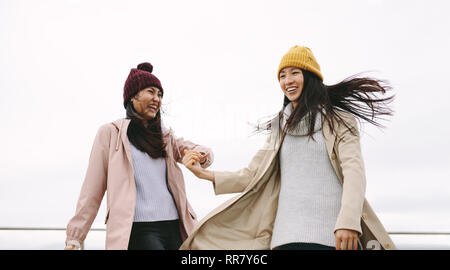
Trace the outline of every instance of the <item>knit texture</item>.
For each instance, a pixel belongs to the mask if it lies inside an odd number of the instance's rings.
[[[318,76],[321,81],[323,81],[323,77],[320,70],[320,67],[317,61],[312,52],[308,47],[300,46],[294,46],[283,56],[281,60],[279,65],[277,75],[279,81],[280,79],[280,72],[283,68],[288,67],[297,67],[304,70],[310,71]]]
[[[271,248],[288,243],[299,242],[315,243],[335,247],[334,229],[341,206],[342,187],[333,169],[326,149],[325,140],[321,131],[322,121],[318,113],[315,126],[314,141],[306,135],[307,130],[304,122],[299,124],[305,128],[299,128],[296,132],[287,134],[280,149],[281,188],[279,196],[278,207],[271,243]],[[289,104],[284,111],[289,115],[293,105]]]
[[[134,220],[136,222],[144,222],[170,220],[174,220],[178,219],[178,212],[173,198],[168,189],[166,179],[166,163],[164,158],[153,159],[148,154],[137,149],[134,145],[130,144],[134,170],[134,175],[136,186],[136,202]]]

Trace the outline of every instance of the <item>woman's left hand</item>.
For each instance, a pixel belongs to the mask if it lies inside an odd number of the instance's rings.
[[[200,158],[199,162],[200,164],[204,164],[207,160],[210,155],[209,151],[208,153],[200,152],[199,155],[200,153]]]
[[[336,250],[357,250],[358,246],[358,242],[357,242],[359,234],[357,231],[345,229],[338,229],[340,230],[336,230],[335,234],[336,242]]]

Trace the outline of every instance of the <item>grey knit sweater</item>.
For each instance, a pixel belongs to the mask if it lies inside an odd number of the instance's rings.
[[[286,135],[280,150],[281,187],[278,204],[278,208],[274,226],[271,244],[271,248],[288,243],[299,242],[315,243],[335,247],[334,228],[341,205],[342,187],[334,171],[328,156],[322,130],[322,119],[318,113],[315,128],[314,141],[305,135],[307,130],[306,121],[302,121],[296,130]],[[286,106],[283,124],[292,111],[292,104]]]
[[[134,222],[146,222],[178,219],[178,212],[173,198],[168,189],[166,179],[166,163],[164,158],[153,159],[146,153],[139,150],[133,145],[130,142],[134,171],[134,177],[136,185],[136,204],[135,209]]]

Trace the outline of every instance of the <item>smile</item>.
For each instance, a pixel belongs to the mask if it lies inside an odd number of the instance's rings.
[[[288,88],[285,90],[289,93],[295,92],[297,89],[296,87],[290,87],[292,88]]]

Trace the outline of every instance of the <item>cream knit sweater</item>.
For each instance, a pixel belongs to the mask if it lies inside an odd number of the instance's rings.
[[[315,243],[335,247],[334,228],[341,205],[342,187],[333,169],[327,153],[325,142],[322,132],[322,121],[319,113],[316,119],[314,141],[305,135],[307,130],[306,121],[302,121],[296,130],[286,135],[280,150],[281,187],[278,204],[278,209],[274,226],[271,244],[271,248],[288,243],[298,242]],[[290,103],[284,111],[285,115],[283,127],[293,108]]]

